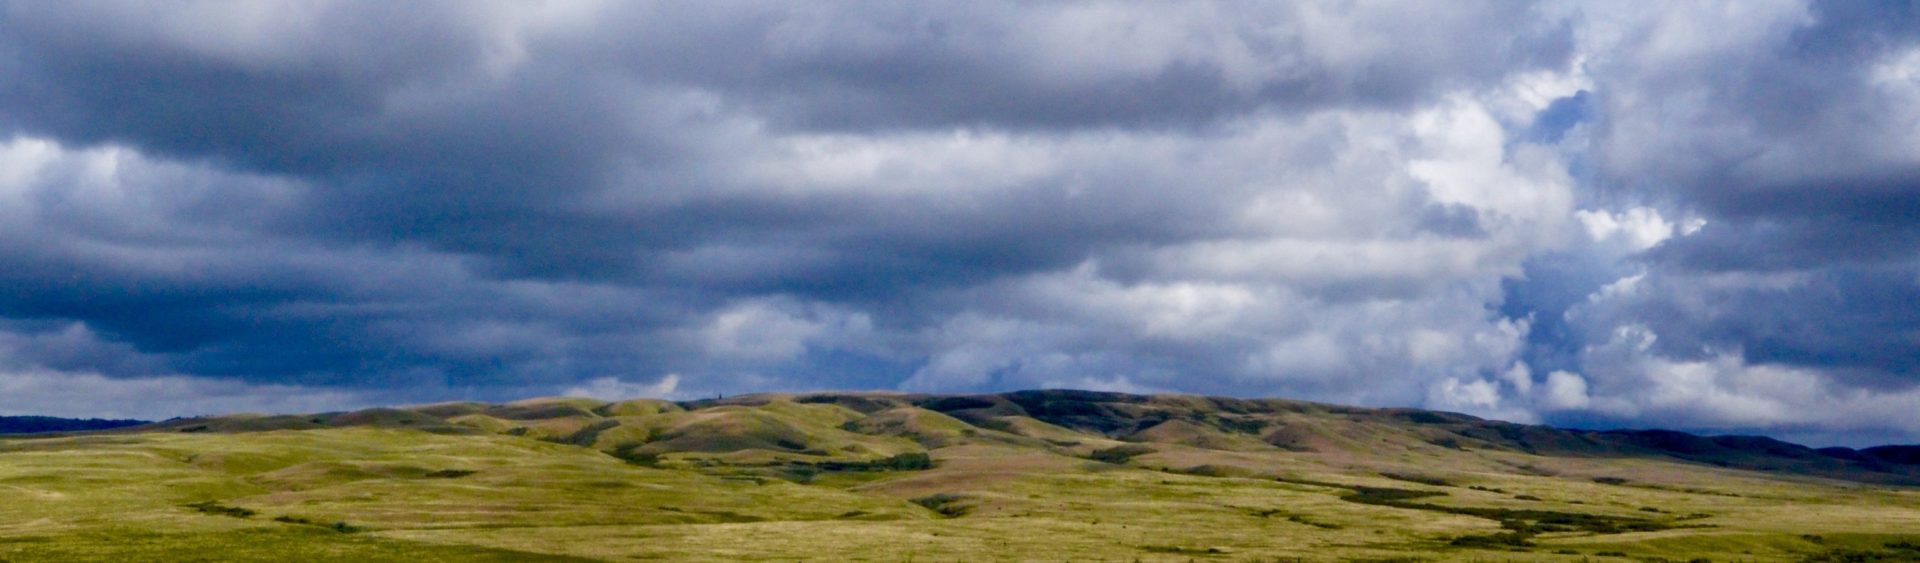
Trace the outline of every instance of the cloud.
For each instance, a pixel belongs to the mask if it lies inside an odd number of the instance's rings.
[[[1553,371],[1547,377],[1540,402],[1542,407],[1553,410],[1577,410],[1587,408],[1591,403],[1585,379],[1577,374],[1564,371]]]
[[[578,386],[571,387],[562,392],[563,395],[588,397],[611,401],[639,398],[677,399],[682,396],[676,393],[681,376],[675,374],[668,374],[653,383],[635,383],[626,381],[616,377],[603,377],[591,379]]]
[[[911,4],[597,3],[0,4],[0,284],[0,372],[88,382],[92,394],[169,385],[172,409],[212,408],[224,396],[237,408],[305,408],[251,397],[284,387],[352,403],[566,394],[699,396],[755,390],[886,388],[957,392],[1047,386],[1285,396],[1380,405],[1419,405],[1555,423],[1662,424],[1915,436],[1881,406],[1808,419],[1794,409],[1899,403],[1915,386],[1918,184],[1920,42],[1909,6],[1772,1],[1633,6],[1572,2],[1310,5],[949,2]],[[1616,338],[1624,327],[1656,334],[1643,351]]]
[[[381,404],[386,398],[356,391],[271,384],[255,385],[233,380],[184,376],[109,378],[96,373],[27,370],[23,371],[0,371],[0,415],[46,415],[85,418],[129,418],[155,420],[187,415],[245,412],[274,413],[335,411]]]

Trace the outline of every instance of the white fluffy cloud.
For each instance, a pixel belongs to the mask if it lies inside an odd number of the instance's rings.
[[[1892,411],[1914,391],[1916,315],[1901,303],[1920,296],[1915,224],[1920,41],[1871,5],[1767,0],[1664,4],[1458,2],[1261,5],[1233,3],[557,3],[217,5],[5,4],[0,25],[0,284],[0,369],[24,395],[115,405],[125,388],[151,392],[178,410],[205,407],[306,409],[263,398],[283,390],[327,398],[313,403],[548,394],[688,396],[756,390],[870,387],[959,392],[1043,386],[1257,395],[1454,409],[1517,420],[1916,433]]]
[[[631,382],[618,377],[600,377],[589,380],[579,385],[567,388],[562,394],[568,396],[587,397],[610,401],[639,398],[676,399],[684,398],[678,391],[680,376],[676,374],[668,374],[651,383],[641,383]]]

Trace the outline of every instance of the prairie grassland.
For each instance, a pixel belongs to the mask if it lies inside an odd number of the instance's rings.
[[[1920,560],[1920,489],[1822,477],[1732,469],[1658,458],[1549,456],[1489,448],[1432,447],[1395,437],[1420,430],[1385,427],[1327,437],[1314,449],[1278,447],[1197,422],[1123,437],[1076,430],[1021,416],[980,426],[922,409],[853,409],[780,400],[688,410],[658,405],[563,405],[514,419],[469,412],[424,421],[428,430],[392,427],[417,423],[402,416],[363,417],[321,428],[219,432],[150,431],[0,440],[0,561],[354,560],[973,561],[1270,561],[1274,560],[1685,561]],[[895,471],[871,462],[918,450],[932,455],[933,468]],[[1366,449],[1334,447],[1336,437]]]

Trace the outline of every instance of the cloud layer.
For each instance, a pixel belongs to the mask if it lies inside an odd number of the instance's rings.
[[[884,388],[952,392],[1054,387],[1260,395],[1460,410],[1524,421],[1761,432],[1828,443],[1920,439],[1920,193],[1920,22],[1910,4],[1743,2],[1643,5],[1484,2],[1273,5],[1254,3],[506,3],[0,3],[0,340],[0,413],[166,416],[225,410],[307,410],[392,402],[548,394],[697,396],[771,389]]]

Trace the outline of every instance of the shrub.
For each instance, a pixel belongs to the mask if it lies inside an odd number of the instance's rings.
[[[873,463],[875,467],[883,470],[902,471],[923,470],[932,468],[934,464],[932,458],[925,452],[910,452],[895,455]]]
[[[1451,482],[1439,477],[1424,475],[1400,473],[1383,472],[1379,474],[1389,479],[1443,487],[1454,486]]]
[[[343,521],[338,521],[330,524],[319,522],[303,517],[288,515],[282,515],[272,519],[277,522],[292,524],[323,527],[341,533],[354,533],[365,531],[365,527],[355,526]]]
[[[1310,520],[1303,516],[1304,515],[1288,515],[1287,521],[1323,529],[1339,529],[1343,527],[1338,524],[1329,523]]]
[[[1449,545],[1460,547],[1493,548],[1522,548],[1534,545],[1530,540],[1531,534],[1520,532],[1504,532],[1487,535],[1475,536],[1460,536],[1450,541]]]
[[[870,461],[850,461],[828,460],[811,463],[801,462],[789,462],[790,464],[799,465],[802,469],[834,472],[851,471],[909,471],[931,469],[935,464],[929,454],[922,452],[910,452]]]
[[[205,514],[218,515],[240,518],[246,518],[256,515],[257,511],[241,507],[227,506],[212,500],[186,504],[184,506]]]
[[[618,446],[611,451],[611,455],[633,465],[648,467],[656,467],[661,459],[658,453],[636,451],[644,444],[636,443],[626,443]]]
[[[1354,493],[1341,496],[1343,500],[1364,504],[1398,506],[1406,500],[1446,495],[1440,492],[1377,487],[1353,486]],[[1415,506],[1407,508],[1419,508]]]
[[[1155,450],[1148,446],[1136,444],[1127,444],[1094,451],[1088,457],[1094,460],[1114,464],[1123,464],[1134,457],[1154,452]]]
[[[957,495],[944,493],[912,499],[911,501],[948,518],[956,518],[964,515],[970,511],[971,507],[958,504],[964,498]]]

